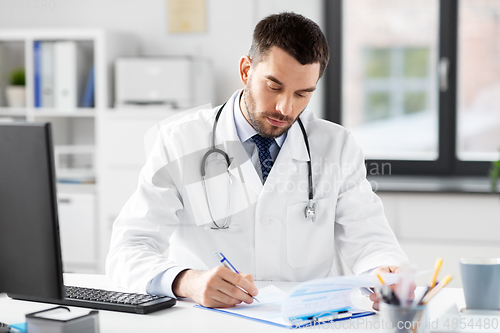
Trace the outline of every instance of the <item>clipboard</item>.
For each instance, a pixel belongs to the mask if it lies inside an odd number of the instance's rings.
[[[377,285],[377,277],[369,275],[347,276],[313,280],[299,284],[288,294],[273,285],[260,289],[258,297],[260,303],[246,304],[241,304],[231,308],[218,309],[204,307],[200,305],[194,305],[197,308],[223,313],[286,328],[294,328],[309,327],[339,321],[358,318],[372,315],[376,312],[358,309],[351,303],[350,296],[353,291],[358,288]],[[389,283],[397,282],[398,274],[392,274],[386,277]]]
[[[339,321],[353,319],[373,315],[376,313],[370,311],[364,312],[352,313],[348,316],[332,319],[322,318],[316,318],[298,323],[287,323],[283,319],[283,322],[279,321],[275,321],[262,319],[233,312],[229,310],[210,308],[204,307],[200,305],[195,305],[194,307],[216,312],[220,312],[242,318],[254,320],[255,321],[273,325],[275,326],[287,328],[301,328],[310,327],[323,324]]]

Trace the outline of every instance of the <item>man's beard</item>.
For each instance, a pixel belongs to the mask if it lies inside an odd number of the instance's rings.
[[[243,97],[245,107],[247,111],[248,117],[251,124],[258,133],[264,137],[273,138],[279,137],[289,129],[300,115],[305,109],[300,112],[296,119],[295,118],[292,122],[290,117],[285,116],[278,112],[273,113],[269,112],[261,113],[259,118],[256,113],[256,105],[255,101],[251,92],[251,80],[249,80],[244,90]],[[286,121],[288,125],[281,127],[272,126],[267,120],[267,116],[268,117],[275,119],[279,121]],[[267,130],[266,127],[266,123],[271,129]]]

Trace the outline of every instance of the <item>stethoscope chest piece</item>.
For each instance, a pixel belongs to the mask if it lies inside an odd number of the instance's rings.
[[[314,222],[315,222],[315,203],[313,200],[309,200],[309,204],[305,209],[305,218],[307,219],[311,218],[311,221]]]

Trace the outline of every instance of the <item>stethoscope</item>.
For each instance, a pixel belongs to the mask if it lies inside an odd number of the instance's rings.
[[[220,107],[217,113],[213,124],[211,149],[206,152],[202,158],[201,167],[202,182],[205,189],[207,200],[207,204],[214,226],[210,228],[216,230],[229,228],[229,219],[231,203],[231,192],[232,176],[229,171],[230,159],[226,152],[215,147],[216,130],[219,118],[223,109],[227,102]],[[219,154],[223,157],[227,164],[229,180],[229,192],[228,209],[224,223],[221,227],[216,223],[212,213],[206,182],[206,161],[211,154]],[[309,158],[308,165],[309,195],[309,202],[304,211],[304,215],[306,219],[311,219],[312,222],[315,222],[315,203],[313,197],[313,187],[312,172],[310,148],[306,131],[299,117],[297,120],[302,132]]]

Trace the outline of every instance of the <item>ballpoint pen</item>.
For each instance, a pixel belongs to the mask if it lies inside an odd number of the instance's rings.
[[[224,266],[229,269],[233,272],[237,274],[240,274],[237,270],[221,252],[215,252],[214,254],[217,258],[220,263]],[[251,295],[241,287],[237,286],[240,289],[246,293],[256,301],[260,303],[260,302],[258,299]]]

